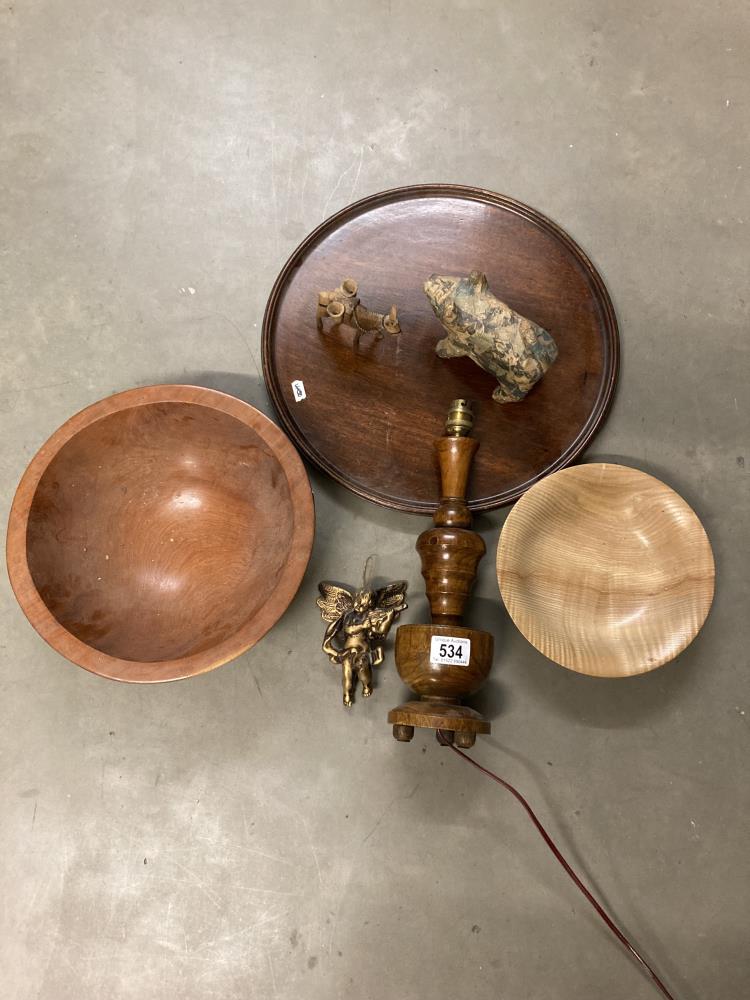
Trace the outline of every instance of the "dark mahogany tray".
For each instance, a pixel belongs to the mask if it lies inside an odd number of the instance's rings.
[[[263,368],[268,389],[285,430],[307,459],[352,491],[384,506],[416,513],[430,513],[437,504],[438,479],[431,441],[441,435],[448,406],[453,398],[469,398],[475,405],[475,435],[480,441],[470,488],[470,507],[479,511],[513,502],[542,477],[569,464],[586,447],[605,416],[616,381],[619,349],[616,316],[604,283],[586,255],[563,230],[527,205],[485,190],[455,185],[422,185],[391,190],[360,200],[325,221],[293,252],[273,286],[263,321]],[[473,270],[485,270],[492,292],[550,332],[559,346],[559,359],[523,402],[501,405],[490,400],[496,381],[468,359],[440,360],[433,348],[444,332],[421,288],[431,272],[466,276]],[[318,333],[316,326],[317,292],[335,288],[347,276],[358,280],[361,300],[368,308],[382,312],[397,304],[402,333],[377,342],[365,335],[355,355],[349,329]],[[292,382],[304,384],[305,399],[296,402]]]

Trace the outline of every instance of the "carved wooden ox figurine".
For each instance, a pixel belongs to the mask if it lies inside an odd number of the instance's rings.
[[[335,291],[323,291],[318,294],[317,325],[319,331],[323,331],[323,319],[331,319],[331,328],[343,325],[351,327],[355,331],[353,343],[354,351],[358,348],[362,334],[374,332],[376,342],[384,337],[384,331],[394,335],[402,332],[397,317],[397,309],[394,304],[387,314],[375,313],[362,306],[357,295],[358,285],[354,279],[346,278]]]

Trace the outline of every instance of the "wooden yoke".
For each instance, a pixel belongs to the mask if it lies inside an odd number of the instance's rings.
[[[395,653],[398,671],[402,679],[420,698],[393,709],[388,716],[396,739],[407,742],[413,738],[415,727],[440,729],[444,739],[455,740],[456,746],[472,746],[477,732],[490,733],[490,724],[477,712],[460,704],[460,699],[479,689],[488,675],[493,655],[493,637],[488,633],[462,626],[465,605],[476,578],[477,567],[486,550],[483,540],[471,527],[471,514],[466,501],[468,478],[478,442],[468,436],[473,425],[471,408],[463,399],[453,401],[446,424],[446,435],[435,442],[441,478],[441,501],[433,516],[434,526],[421,533],[417,541],[432,619],[432,625],[405,625],[398,628]]]

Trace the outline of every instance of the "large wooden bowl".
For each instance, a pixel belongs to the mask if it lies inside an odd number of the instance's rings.
[[[509,514],[498,545],[497,567],[500,590],[511,617],[525,637],[548,658],[569,669],[594,676],[620,677],[647,672],[673,659],[694,639],[707,617],[714,593],[714,562],[708,538],[697,516],[681,497],[658,479],[634,469],[612,464],[590,464],[559,471],[532,487]]]
[[[72,417],[43,446],[24,473],[12,506],[7,537],[8,571],[15,594],[30,623],[52,647],[73,662],[103,676],[126,681],[151,682],[183,678],[212,669],[244,652],[262,637],[282,615],[300,585],[310,554],[314,528],[313,500],[303,464],[289,440],[267,417],[246,403],[208,388],[162,385],[124,392],[100,401]]]

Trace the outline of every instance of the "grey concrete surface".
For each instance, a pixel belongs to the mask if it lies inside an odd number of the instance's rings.
[[[517,783],[682,1000],[740,1000],[748,991],[748,504],[748,340],[750,15],[744,2],[513,0],[503,3],[348,2],[6,0],[0,9],[2,73],[2,343],[0,347],[0,496],[3,519],[26,462],[49,434],[78,408],[124,387],[175,380],[221,387],[271,412],[259,370],[259,331],[266,295],[286,255],[322,218],[359,196],[402,183],[442,180],[481,185],[526,200],[566,227],[591,255],[608,283],[621,321],[623,365],[615,407],[586,459],[613,457],[656,474],[680,491],[702,516],[714,547],[719,576],[715,604],[703,634],[675,663],[621,684],[578,677],[544,660],[517,633],[501,608],[490,555],[484,564],[473,615],[498,637],[494,678],[481,700],[494,717],[494,735],[476,748],[476,757]],[[7,1000],[420,999],[646,1000],[658,994],[577,895],[512,799],[426,736],[405,747],[392,741],[384,714],[402,696],[390,649],[373,698],[344,713],[335,674],[320,654],[321,626],[313,600],[318,578],[356,576],[367,553],[378,552],[380,573],[410,580],[412,622],[425,614],[413,541],[423,522],[367,505],[314,474],[318,537],[306,581],[282,622],[250,654],[200,679],[144,689],[101,680],[61,660],[27,625],[4,578],[0,584],[2,815],[0,822],[0,979]],[[479,522],[492,553],[505,513],[495,511]]]

